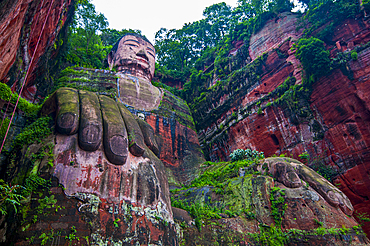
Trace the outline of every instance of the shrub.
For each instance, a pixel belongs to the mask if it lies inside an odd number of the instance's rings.
[[[246,159],[246,160],[250,160],[252,161],[256,159],[260,159],[265,158],[264,154],[265,153],[254,150],[248,149],[245,150],[241,149],[236,149],[238,150],[234,150],[233,153],[231,153],[229,157],[230,157],[231,161],[238,161]]]
[[[262,113],[262,108],[259,108],[257,112],[258,115],[261,115]]]
[[[370,11],[370,0],[363,0],[362,3],[362,5],[366,11]]]
[[[53,120],[49,117],[43,117],[38,119],[33,123],[27,127],[15,138],[14,143],[14,147],[22,147],[23,145],[27,145],[39,140],[40,140],[46,137],[52,133],[52,130],[50,126],[49,128],[50,122]]]
[[[293,46],[296,51],[295,56],[300,60],[306,73],[307,79],[311,76],[318,77],[327,73],[330,69],[330,57],[329,59],[330,52],[326,50],[323,41],[314,37],[307,38],[309,39],[303,38],[299,39],[298,43]]]
[[[356,61],[358,58],[358,53],[356,51],[352,51],[351,54],[351,56],[352,60]]]

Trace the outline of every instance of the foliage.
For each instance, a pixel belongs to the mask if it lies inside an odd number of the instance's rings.
[[[10,122],[11,121],[7,118],[4,118],[1,122],[0,135],[0,139],[2,142],[4,138],[8,127]]]
[[[87,1],[79,4],[75,13],[74,26],[74,30],[80,30],[80,36],[84,38],[86,42],[86,53],[88,53],[89,46],[93,38],[96,37],[98,31],[105,29],[109,25],[106,18],[103,14],[95,12],[95,6],[91,3]]]
[[[167,90],[173,94],[174,95],[179,96],[180,94],[178,89],[167,85],[162,83],[163,82],[157,82],[153,81],[152,84],[157,87],[166,89]]]
[[[362,0],[362,5],[367,12],[369,12],[370,10],[370,0]]]
[[[220,163],[216,165],[211,165],[209,169],[205,170],[200,176],[192,181],[190,186],[195,187],[212,186],[218,188],[223,188],[229,180],[238,176],[240,168],[248,167],[256,163],[261,159],[264,158],[263,153],[258,151],[253,153],[254,158],[250,157],[250,155],[244,155],[246,159],[232,162]]]
[[[279,187],[273,187],[271,190],[270,194],[271,210],[271,214],[273,217],[276,224],[276,225],[281,226],[282,220],[282,216],[284,216],[285,211],[287,207],[287,205],[285,202],[285,196],[284,189],[280,189]]]
[[[304,152],[299,155],[297,156],[304,161],[306,163],[308,163],[310,158],[310,155],[306,152]]]
[[[355,216],[359,221],[358,221],[361,226],[363,226],[365,222],[370,222],[370,218],[368,214],[366,212],[364,213],[357,212],[356,211]]]
[[[238,150],[234,150],[229,156],[232,162],[236,161],[247,160],[252,161],[256,159],[261,159],[265,158],[264,153],[256,150],[246,149],[247,150],[240,149],[236,149]]]
[[[259,234],[251,234],[250,236],[256,240],[259,244],[259,245],[278,246],[284,246],[288,242],[286,233],[282,232],[281,228],[273,225],[269,226],[261,224],[259,224],[260,232]]]
[[[17,214],[18,210],[18,207],[22,206],[21,202],[29,196],[33,192],[39,187],[48,187],[51,182],[44,179],[35,174],[31,174],[25,181],[23,186],[18,184],[10,185],[4,182],[4,180],[0,179],[0,210],[1,214],[5,215],[9,209],[11,206]]]
[[[332,167],[329,165],[325,165],[322,161],[318,160],[314,160],[312,165],[311,168],[330,182],[333,182],[333,178],[335,178],[338,174],[336,170]]]
[[[212,207],[208,205],[205,205],[197,203],[193,203],[190,205],[180,200],[173,199],[173,197],[171,197],[171,205],[174,207],[180,208],[189,212],[190,215],[194,218],[195,218],[195,224],[199,231],[201,231],[203,225],[202,221],[212,219],[220,219],[221,217],[219,214],[221,213],[221,209],[220,211],[217,207]]]
[[[37,116],[38,113],[41,107],[41,105],[32,104],[25,99],[23,98],[19,98],[18,106],[17,106],[21,111],[25,112],[27,116],[31,118]],[[12,93],[12,92],[9,86],[8,86],[4,83],[0,83],[0,98],[8,102],[10,99],[10,102],[14,105],[15,105],[18,98],[18,94],[16,93]]]
[[[107,28],[102,30],[101,29],[101,34],[99,35],[103,45],[106,46],[114,46],[115,43],[123,36],[128,33],[135,33],[143,36],[143,35],[140,30],[128,29],[123,29],[120,31],[115,29]]]
[[[316,32],[315,36],[320,39],[330,42],[331,38],[336,26],[340,24],[344,20],[350,18],[354,18],[359,12],[359,2],[356,0],[305,0],[300,1],[308,5],[309,7],[305,14],[302,18],[302,26],[300,27],[305,27],[303,35],[307,37],[313,34],[317,30],[323,26],[326,28],[322,28],[320,32]]]
[[[70,232],[66,237],[65,235],[65,239],[69,241],[69,244],[70,246],[73,240],[78,240],[79,242],[79,237],[76,236],[76,234],[77,230],[76,230],[75,226],[73,226],[70,228]]]
[[[113,222],[115,227],[118,228],[119,226],[118,222],[121,220],[118,218],[116,218]]]
[[[39,237],[39,239],[42,239],[41,244],[42,245],[47,245],[48,242],[50,245],[50,240],[53,245],[53,242],[56,237],[60,237],[62,232],[61,231],[55,232],[54,231],[52,228],[50,231],[46,233],[44,231]]]
[[[299,39],[298,43],[296,43],[294,47],[296,50],[295,56],[300,60],[306,73],[306,77],[309,78],[312,74],[316,78],[327,73],[330,69],[330,60],[329,58],[330,52],[326,50],[324,46],[324,42],[314,37],[307,38],[309,39],[303,38]]]
[[[257,114],[260,115],[262,114],[262,108],[260,108],[257,110]]]
[[[10,186],[10,185],[4,182],[4,180],[0,179],[0,211],[2,215],[8,214],[7,213],[7,208],[8,206],[12,206],[17,213],[17,209],[21,204],[21,202],[25,197],[18,193],[25,188],[19,185],[14,185]]]
[[[41,117],[27,127],[23,129],[23,131],[15,138],[13,144],[15,149],[16,148],[20,148],[25,145],[28,145],[36,141],[39,141],[52,133],[52,131],[50,127],[50,124],[52,120],[50,117]]]
[[[90,0],[80,0],[76,5],[76,9],[73,23],[68,32],[68,39],[65,51],[62,54],[62,60],[65,66],[72,66],[74,65],[93,68],[107,68],[108,64],[106,58],[112,47],[121,37],[127,33],[136,33],[142,35],[140,30],[127,29],[117,30],[108,28],[108,22],[106,18],[103,14],[96,12],[95,7]]]
[[[240,0],[237,7],[234,9],[224,3],[220,3],[212,5],[206,8],[203,13],[204,18],[198,21],[186,24],[180,29],[173,29],[169,30],[162,28],[156,34],[156,40],[155,44],[159,66],[171,71],[175,71],[182,72],[182,75],[190,73],[190,78],[184,86],[182,97],[190,103],[191,94],[199,90],[204,84],[208,76],[202,72],[206,68],[210,68],[220,77],[230,74],[230,67],[236,65],[239,67],[244,64],[248,54],[248,41],[251,35],[259,30],[264,24],[269,19],[284,11],[290,11],[294,5],[287,0],[280,0],[276,1],[268,0],[261,1],[253,0],[252,1]],[[236,40],[244,40],[245,44],[239,52],[238,61],[232,62],[233,58],[229,56]],[[212,69],[212,62],[214,65]]]
[[[24,183],[24,189],[25,193],[21,193],[25,196],[27,196],[31,193],[35,191],[39,188],[47,188],[51,186],[51,184],[50,180],[46,180],[38,175],[39,174],[30,174],[27,178]]]
[[[354,49],[351,53],[351,56],[352,60],[356,61],[358,58],[358,54]]]
[[[98,35],[91,36],[88,40],[85,36],[85,31],[81,28],[77,28],[71,31],[67,45],[67,49],[68,51],[65,55],[66,64],[71,65],[76,65],[85,67],[98,68],[103,68],[107,67],[107,63],[105,64],[104,62],[112,46],[104,46],[101,41]]]

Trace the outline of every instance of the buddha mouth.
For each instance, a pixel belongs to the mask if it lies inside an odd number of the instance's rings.
[[[145,63],[149,65],[149,60],[147,56],[143,54],[137,54],[136,57],[137,60],[141,62]]]
[[[118,62],[117,66],[116,66],[118,70],[122,70],[129,67],[136,66],[144,70],[148,70],[150,67],[149,59],[141,56],[136,56],[135,58],[127,59],[123,59]]]

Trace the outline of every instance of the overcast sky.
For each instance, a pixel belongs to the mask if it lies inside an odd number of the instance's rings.
[[[139,1],[131,0],[92,0],[92,2],[96,7],[96,11],[104,14],[109,23],[109,27],[119,30],[126,29],[139,29],[148,39],[154,43],[154,37],[156,32],[162,27],[169,29],[175,28],[179,29],[186,23],[197,21],[203,18],[202,14],[204,9],[209,6],[216,3],[223,2],[233,7],[237,6],[237,0],[171,0],[143,0]]]

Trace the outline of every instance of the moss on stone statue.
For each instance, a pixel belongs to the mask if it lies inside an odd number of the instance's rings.
[[[164,93],[163,97],[158,108],[158,109],[151,111],[154,113],[161,116],[171,119],[173,119],[180,123],[180,124],[185,126],[195,131],[195,127],[192,115],[191,116],[190,110],[186,102],[182,99],[174,95],[168,91],[163,89]]]
[[[288,206],[286,200],[286,191],[276,186],[274,179],[257,171],[253,161],[243,161],[239,162],[226,162],[216,163],[208,162],[204,163],[200,176],[192,182],[191,186],[171,190],[171,200],[172,206],[188,211],[195,224],[181,223],[183,231],[183,243],[196,243],[203,246],[205,242],[214,245],[229,243],[233,245],[244,245],[247,241],[249,245],[284,245],[291,243],[305,241],[314,242],[321,241],[326,242],[330,241],[334,244],[347,240],[337,236],[348,235],[351,239],[360,242],[367,238],[359,226],[351,228],[325,228],[321,225],[316,229],[299,230],[282,228],[282,221],[290,220],[289,215],[285,215],[285,210]],[[300,163],[290,158],[281,158],[277,160]],[[211,232],[216,232],[227,237],[221,238]],[[243,230],[257,232],[240,234]]]
[[[59,73],[59,77],[54,85],[53,90],[54,91],[62,87],[67,87],[95,92],[97,92],[100,94],[108,95],[112,97],[116,97],[117,80],[117,76],[113,72],[106,70],[92,69],[76,67],[68,67]]]

